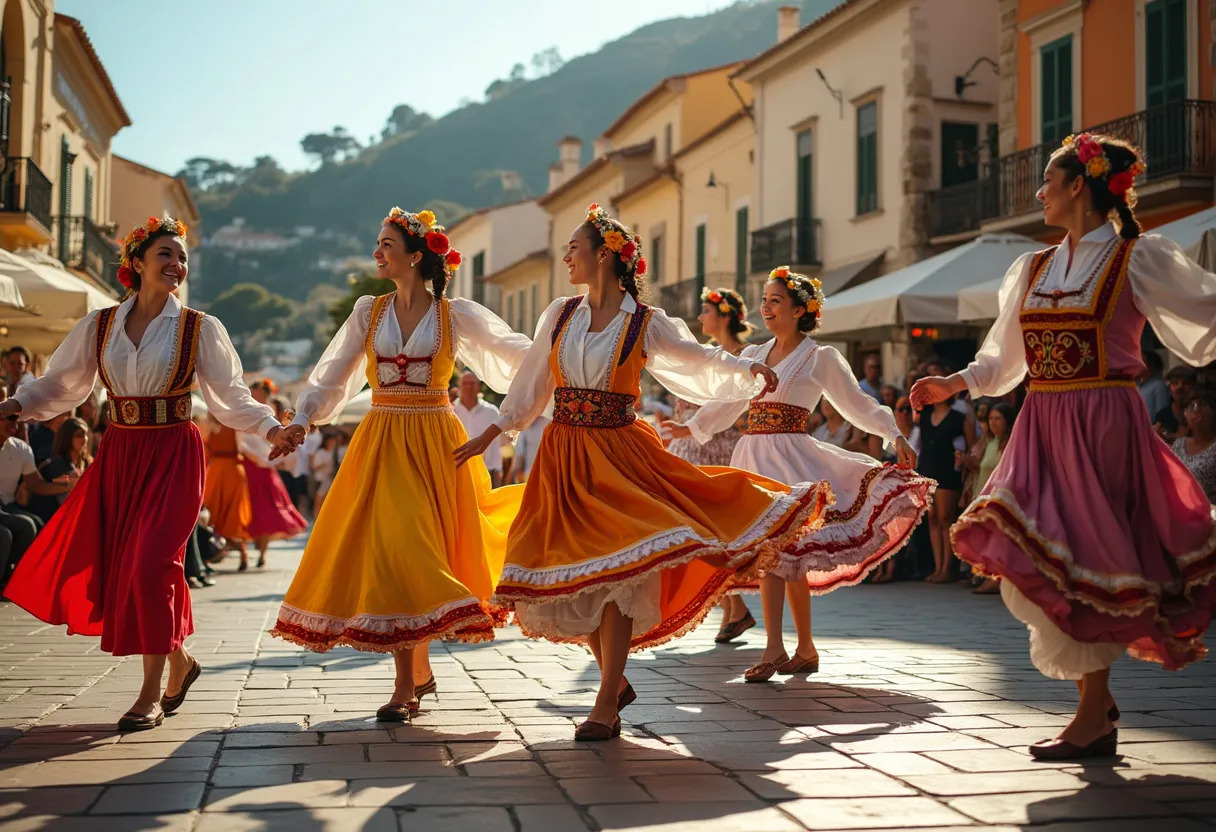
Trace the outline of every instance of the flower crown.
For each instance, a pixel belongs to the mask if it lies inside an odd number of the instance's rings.
[[[808,313],[813,314],[817,320],[821,317],[822,309],[825,299],[821,282],[818,278],[808,277],[791,271],[789,266],[780,266],[770,272],[770,280],[782,281],[795,305],[804,307]]]
[[[116,276],[120,284],[128,290],[133,287],[134,272],[131,264],[132,256],[153,234],[163,230],[169,230],[175,235],[185,239],[189,227],[184,222],[166,216],[162,218],[151,217],[142,225],[136,227],[123,238],[119,250],[119,268]]]
[[[639,238],[627,228],[610,217],[605,209],[593,202],[588,208],[586,222],[594,226],[604,240],[604,245],[619,256],[621,261],[633,267],[636,275],[641,276],[647,272],[647,262],[640,252]]]
[[[1070,135],[1063,140],[1062,147],[1066,152],[1073,153],[1084,167],[1085,175],[1091,179],[1104,180],[1109,191],[1116,197],[1125,197],[1126,193],[1134,187],[1134,179],[1145,172],[1146,164],[1138,158],[1126,169],[1112,174],[1112,164],[1101,143],[1090,135],[1084,133],[1076,136]]]
[[[428,250],[442,257],[446,269],[451,275],[462,263],[462,254],[452,247],[442,225],[437,224],[435,214],[427,209],[415,214],[394,206],[383,222],[396,225],[408,234],[424,240]]]
[[[701,304],[710,304],[716,307],[717,311],[723,315],[736,314],[742,319],[745,314],[745,305],[743,299],[734,291],[727,289],[711,290],[707,288],[701,291]]]
[[[260,386],[264,388],[269,395],[276,395],[279,391],[278,386],[269,378],[264,378],[254,382],[252,386]]]

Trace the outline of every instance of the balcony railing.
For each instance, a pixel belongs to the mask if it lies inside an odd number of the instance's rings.
[[[756,272],[768,271],[780,265],[793,265],[808,266],[821,264],[819,241],[820,220],[812,218],[797,218],[783,221],[752,232],[751,241],[751,271]]]
[[[1159,106],[1089,128],[1087,132],[1107,134],[1127,141],[1144,151],[1148,170],[1137,184],[1180,175],[1216,176],[1216,101],[1184,100]],[[930,195],[931,230],[934,237],[977,230],[987,220],[1033,213],[1040,208],[1035,196],[1041,185],[1043,171],[1052,153],[1059,147],[1055,144],[1042,144],[980,164],[978,180],[943,189]]]
[[[28,214],[37,220],[49,231],[51,225],[52,186],[50,181],[31,159],[23,157],[3,157],[3,168],[0,172],[0,212]]]
[[[118,247],[109,240],[99,226],[87,217],[79,216],[68,217],[56,216],[53,220],[53,236],[55,241],[51,246],[52,251],[67,267],[84,271],[95,279],[120,292],[124,292],[117,279]]]
[[[701,293],[704,288],[732,287],[736,281],[734,273],[712,272],[707,274],[688,278],[673,284],[658,286],[659,305],[671,316],[690,321],[698,317],[702,308]]]

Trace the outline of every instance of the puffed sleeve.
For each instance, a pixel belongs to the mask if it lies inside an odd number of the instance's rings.
[[[1000,396],[1012,390],[1020,383],[1027,372],[1027,368],[1019,318],[1021,301],[1025,294],[1034,253],[1026,253],[1019,257],[1007,272],[999,292],[998,316],[974,361],[959,373],[966,383],[973,397],[984,396]]]
[[[280,424],[272,408],[255,400],[243,380],[243,368],[238,354],[221,322],[213,316],[204,315],[200,327],[196,373],[199,389],[213,418],[237,431],[255,432],[263,437]]]
[[[1216,276],[1188,257],[1175,242],[1159,235],[1149,234],[1141,238],[1134,247],[1129,265],[1129,279],[1136,306],[1147,319],[1163,345],[1191,365],[1201,366],[1216,360]]]
[[[456,358],[495,391],[505,394],[528,352],[532,340],[525,335],[514,331],[502,319],[481,305],[466,299],[453,299],[450,304],[456,348]]]
[[[901,434],[890,409],[880,404],[861,389],[846,360],[834,346],[819,345],[811,371],[814,382],[819,385],[830,402],[848,422],[869,434],[882,437],[892,445]]]
[[[682,320],[669,318],[663,310],[655,308],[651,316],[646,335],[647,369],[668,390],[676,396],[693,404],[702,405],[717,401],[735,401],[751,399],[763,389],[763,380],[749,373],[753,360],[736,357],[724,349],[700,344]]]
[[[505,432],[522,430],[543,413],[552,396],[556,383],[550,371],[551,335],[557,319],[568,298],[559,298],[549,305],[539,320],[534,338],[500,406],[500,415],[494,424]]]
[[[734,426],[741,415],[748,410],[749,403],[746,399],[726,402],[714,402],[706,405],[697,410],[685,425],[689,428],[692,438],[699,444],[705,444],[717,434]],[[741,351],[740,358],[756,362],[764,347],[758,345],[749,345]]]
[[[310,423],[325,424],[335,418],[343,408],[366,384],[366,342],[374,299],[371,295],[364,295],[357,300],[351,313],[325,350],[310,375],[306,385],[297,398],[296,411],[292,424],[307,427]]]
[[[40,377],[23,383],[13,398],[21,404],[21,418],[25,420],[46,421],[64,413],[69,413],[85,401],[93,390],[97,379],[96,342],[97,312],[93,312],[77,322],[49,360],[45,373]]]
[[[246,433],[240,433],[236,435],[238,449],[241,453],[262,467],[271,467],[272,463],[269,457],[273,447],[270,443],[258,436]]]

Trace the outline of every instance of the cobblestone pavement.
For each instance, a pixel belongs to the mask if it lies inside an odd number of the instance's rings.
[[[115,660],[97,650],[97,639],[67,637],[6,602],[0,605],[0,824],[4,832],[121,830],[441,830],[445,832],[624,830],[743,832],[878,829],[955,829],[1185,832],[1216,828],[1216,672],[1208,661],[1175,675],[1129,659],[1115,666],[1116,691],[1122,711],[1120,758],[1084,766],[1034,763],[1023,746],[1053,734],[1075,707],[1072,685],[1043,679],[1027,662],[1025,632],[993,597],[975,597],[958,587],[927,585],[864,586],[814,601],[822,670],[815,677],[745,686],[740,673],[760,655],[759,627],[737,646],[714,647],[715,619],[686,639],[636,658],[629,673],[640,699],[625,711],[626,734],[616,743],[576,744],[572,728],[592,704],[597,677],[588,654],[573,647],[528,641],[509,628],[493,645],[434,645],[440,697],[412,726],[379,727],[370,716],[391,692],[391,660],[345,649],[317,656],[265,636],[298,558],[298,545],[274,548],[267,571],[221,575],[217,586],[195,593],[197,632],[189,645],[206,670],[180,713],[154,731],[120,737],[112,727],[138,688],[139,659]]]

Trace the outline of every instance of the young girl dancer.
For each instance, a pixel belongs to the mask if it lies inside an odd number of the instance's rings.
[[[763,376],[762,391],[774,389],[777,378],[767,366],[698,344],[683,323],[639,302],[645,263],[635,234],[594,204],[571,238],[564,259],[572,283],[588,285],[587,295],[558,299],[545,311],[531,349],[502,406],[500,421],[455,452],[458,464],[476,458],[503,430],[524,427],[554,399],[553,421],[546,427],[508,543],[507,560],[494,600],[515,609],[517,623],[529,636],[588,643],[601,669],[601,685],[594,708],[576,732],[576,739],[603,740],[620,735],[619,711],[636,697],[623,675],[628,652],[665,642],[693,628],[729,587],[737,571],[767,563],[817,522],[832,498],[828,485],[805,483],[790,487],[731,468],[706,472],[666,452],[657,433],[633,414],[643,367],[678,397],[701,404],[716,400],[746,400],[759,391],[752,375]]]
[[[1064,759],[1111,754],[1116,751],[1118,712],[1108,686],[1110,666],[1123,651],[1175,670],[1201,657],[1216,598],[1216,530],[1212,507],[1192,475],[1155,435],[1134,380],[1143,370],[1139,341],[1147,318],[1166,347],[1195,365],[1216,360],[1212,323],[1216,318],[1216,277],[1188,259],[1174,243],[1155,235],[1142,236],[1134,212],[1134,178],[1145,169],[1136,151],[1124,141],[1085,134],[1068,138],[1049,160],[1038,195],[1047,224],[1068,230],[1061,245],[1018,258],[1001,288],[999,316],[974,363],[958,374],[921,379],[910,392],[914,405],[924,408],[969,388],[974,395],[1003,396],[1030,374],[1030,390],[1004,452],[983,491],[953,527],[954,552],[984,574],[1000,578],[1001,595],[1011,612],[1029,626],[1031,660],[1048,677],[1076,680],[1082,696],[1074,719],[1056,738],[1030,746],[1035,758]]]
[[[493,626],[506,618],[487,604],[502,565],[507,530],[522,494],[516,486],[491,492],[489,473],[481,463],[456,470],[450,453],[468,439],[447,394],[457,360],[469,367],[493,389],[504,391],[531,343],[478,303],[444,298],[444,289],[460,259],[430,210],[413,214],[394,207],[381,226],[374,257],[379,275],[394,282],[396,291],[380,297],[362,296],[316,366],[299,398],[291,433],[301,442],[307,423],[328,423],[367,382],[373,388],[372,409],[357,429],[318,516],[272,634],[321,653],[339,645],[394,654],[397,674],[392,698],[377,714],[382,721],[406,721],[419,707],[418,696],[435,692],[434,678],[415,680],[414,652],[419,645],[418,670],[427,667],[425,644],[440,637],[479,642],[493,637]]]
[[[256,431],[284,451],[295,447],[268,407],[255,401],[244,384],[240,360],[219,320],[182,306],[173,293],[188,275],[184,222],[153,218],[130,233],[122,243],[119,278],[132,294],[117,306],[91,313],[77,324],[51,358],[45,375],[22,385],[16,396],[0,404],[0,416],[45,420],[79,406],[91,393],[99,376],[107,391],[110,422],[96,459],[22,559],[5,594],[44,622],[67,625],[69,634],[101,635],[101,649],[116,656],[143,654],[143,685],[134,704],[118,723],[120,731],[153,728],[179,707],[202,668],[182,645],[194,628],[183,564],[186,546],[198,520],[204,489],[204,451],[200,432],[191,420],[191,387],[197,382],[212,417],[238,431]],[[169,665],[168,688],[161,691],[166,660]]]
[[[765,288],[761,313],[766,327],[775,337],[764,344],[745,347],[741,357],[771,365],[781,378],[778,388],[751,403],[746,434],[736,447],[730,464],[787,483],[824,480],[830,484],[842,508],[827,510],[823,526],[806,534],[796,546],[784,551],[778,564],[759,580],[768,643],[759,663],[744,674],[747,682],[766,682],[775,674],[815,673],[820,659],[812,640],[810,595],[861,582],[868,573],[903,547],[929,505],[935,483],[912,472],[917,456],[899,430],[891,411],[863,392],[844,358],[834,347],[817,345],[810,336],[819,326],[824,299],[818,280],[794,273],[784,266],[774,270]],[[851,423],[866,432],[886,438],[897,450],[899,466],[883,465],[867,455],[851,452],[814,438],[806,433],[809,415],[824,396]],[[673,435],[690,435],[700,442],[709,441],[719,429],[731,425],[747,407],[747,402],[702,407],[686,425],[672,425]],[[791,659],[782,642],[783,596],[788,598],[799,642]]]

